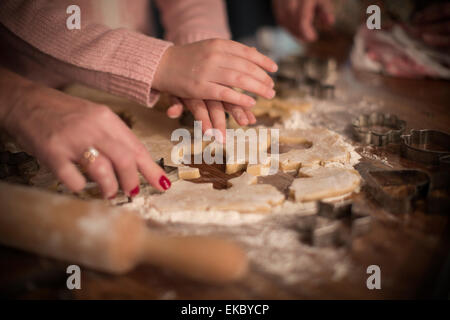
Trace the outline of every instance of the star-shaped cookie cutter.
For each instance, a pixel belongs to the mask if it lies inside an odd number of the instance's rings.
[[[300,238],[315,247],[339,247],[344,246],[350,249],[354,239],[366,233],[370,230],[372,222],[372,217],[363,204],[358,202],[348,201],[336,204],[322,201],[317,201],[317,211],[313,214],[303,216],[296,222],[295,229],[303,236]]]

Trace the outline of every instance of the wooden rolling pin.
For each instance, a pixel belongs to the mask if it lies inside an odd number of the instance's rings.
[[[99,201],[83,201],[71,197],[54,194],[33,188],[8,184],[0,181],[0,243],[9,246],[51,257],[68,261],[98,270],[115,274],[127,273],[141,262],[169,269],[197,280],[212,283],[223,283],[239,279],[246,273],[248,265],[246,255],[238,246],[227,241],[210,237],[191,236],[179,237],[166,236],[150,231],[145,222],[138,214],[116,207],[110,207]]]

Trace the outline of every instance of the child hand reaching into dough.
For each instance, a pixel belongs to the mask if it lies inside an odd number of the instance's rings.
[[[245,94],[236,91],[231,88],[236,87],[268,99],[275,97],[274,82],[267,73],[277,71],[277,66],[272,60],[253,49],[236,42],[228,40],[213,39],[180,46],[174,46],[167,49],[156,72],[153,85],[158,90],[168,92],[180,98],[185,98],[184,102],[196,119],[202,121],[203,132],[213,127],[219,129],[225,138],[225,123],[224,108],[234,116],[239,124],[244,125],[254,122],[255,118],[249,110],[256,103],[253,98]],[[207,100],[206,105],[201,100]]]

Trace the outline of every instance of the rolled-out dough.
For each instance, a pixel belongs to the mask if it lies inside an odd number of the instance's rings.
[[[320,166],[315,168],[302,168],[299,172],[299,177],[294,180],[290,187],[290,194],[296,200],[294,201],[305,202],[312,201],[344,195],[352,192],[359,188],[361,178],[357,171],[352,169],[335,167],[322,167]]]
[[[212,183],[199,184],[195,184],[191,182],[180,180],[172,184],[171,188],[163,194],[150,196],[146,202],[149,206],[161,212],[179,211],[184,209],[206,211],[235,211],[243,213],[250,213],[254,212],[263,213],[267,213],[271,211],[272,206],[278,205],[285,201],[285,196],[274,187],[267,184],[257,184],[257,177],[245,173],[238,177],[228,181],[231,185],[230,189],[221,190],[213,189]]]
[[[340,135],[324,128],[298,129],[287,129],[280,124],[273,126],[280,130],[280,144],[289,145],[305,144],[305,148],[293,148],[286,152],[280,151],[280,167],[282,171],[299,171],[300,176],[295,179],[289,189],[295,203],[271,185],[257,182],[257,175],[267,175],[270,161],[259,161],[255,164],[248,164],[249,152],[261,149],[261,143],[254,147],[247,139],[244,163],[226,164],[226,173],[234,173],[240,170],[248,170],[239,177],[229,180],[230,188],[223,190],[216,190],[211,183],[199,184],[181,180],[173,181],[172,186],[168,191],[162,194],[150,192],[135,201],[135,205],[141,206],[147,210],[155,210],[161,214],[179,212],[183,210],[211,212],[268,213],[288,204],[305,205],[311,201],[343,195],[358,189],[360,178],[356,171],[351,169],[353,164],[351,155],[354,150]],[[70,94],[109,106],[116,112],[128,112],[132,119],[132,130],[148,149],[154,159],[164,158],[164,162],[169,165],[174,165],[170,158],[171,151],[176,142],[170,141],[171,133],[180,127],[179,121],[168,118],[159,108],[151,109],[105,93],[79,86],[73,86],[66,91]],[[302,101],[274,99],[270,101],[258,98],[258,105],[254,110],[257,115],[266,115],[283,118],[293,112],[306,111],[311,105]],[[181,179],[193,179],[198,177],[199,171],[195,168],[182,166],[178,170],[178,174]],[[268,133],[265,148],[271,146],[270,135]],[[327,167],[336,162],[342,167],[334,168]],[[209,144],[207,142],[202,144],[202,150]],[[260,126],[257,130],[264,128]]]

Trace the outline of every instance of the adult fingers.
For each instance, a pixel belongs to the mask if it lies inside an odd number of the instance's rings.
[[[115,140],[124,145],[127,146],[128,153],[132,154],[136,163],[137,169],[141,172],[144,177],[152,186],[161,191],[167,190],[170,186],[170,181],[169,181],[161,167],[154,162],[150,155],[148,151],[143,144],[133,133],[133,132],[126,127],[122,127],[122,130],[117,130],[121,133]]]
[[[207,102],[206,100],[207,107],[209,112],[213,127],[221,132],[222,136],[223,137],[219,137],[219,142],[225,142],[226,128],[226,120],[224,108],[222,103],[217,101],[209,100]]]
[[[137,153],[137,165],[139,170],[148,182],[154,187],[161,191],[164,191],[170,188],[171,184],[170,180],[167,177],[165,173],[161,167],[155,163],[148,152],[144,146],[140,143],[139,151]]]
[[[333,25],[335,21],[333,4],[328,0],[323,0],[318,3],[319,14],[321,15],[321,16],[326,25],[329,26]]]
[[[305,0],[300,2],[299,7],[299,27],[300,33],[306,41],[312,41],[316,40],[317,36],[315,29],[314,31],[313,23],[315,11],[316,2],[312,0]]]
[[[231,104],[225,103],[224,106],[225,110],[227,110],[233,117],[239,125],[244,126],[248,125],[249,123],[249,121],[247,115],[244,111],[240,106],[233,105]]]
[[[75,165],[69,160],[62,157],[56,157],[56,156],[49,159],[47,164],[52,170],[58,179],[60,181],[68,188],[73,192],[78,192],[82,191],[86,184],[86,180]]]
[[[169,118],[174,119],[179,118],[181,115],[183,111],[183,105],[180,99],[176,98],[178,97],[171,96],[170,99],[170,106],[167,110],[166,113]]]
[[[202,123],[202,131],[203,133],[207,130],[213,127],[209,116],[208,110],[203,100],[195,99],[183,99],[183,101],[185,105],[192,113],[195,119],[195,120],[203,122]]]
[[[120,185],[125,194],[129,196],[136,196],[139,192],[139,178],[138,176],[135,155],[134,151],[124,144],[119,141],[105,139],[97,147],[100,153],[109,158],[119,179]]]
[[[267,99],[271,99],[275,96],[275,92],[272,87],[268,86],[246,74],[230,69],[223,68],[225,72],[220,72],[215,74],[211,80],[216,83],[232,87],[236,87],[256,94],[261,96]]]
[[[104,197],[109,199],[113,198],[117,194],[118,188],[118,183],[114,171],[113,167],[110,161],[104,156],[100,154],[92,163],[84,159],[79,162],[85,168],[86,172],[93,181],[97,182],[101,190]]]

